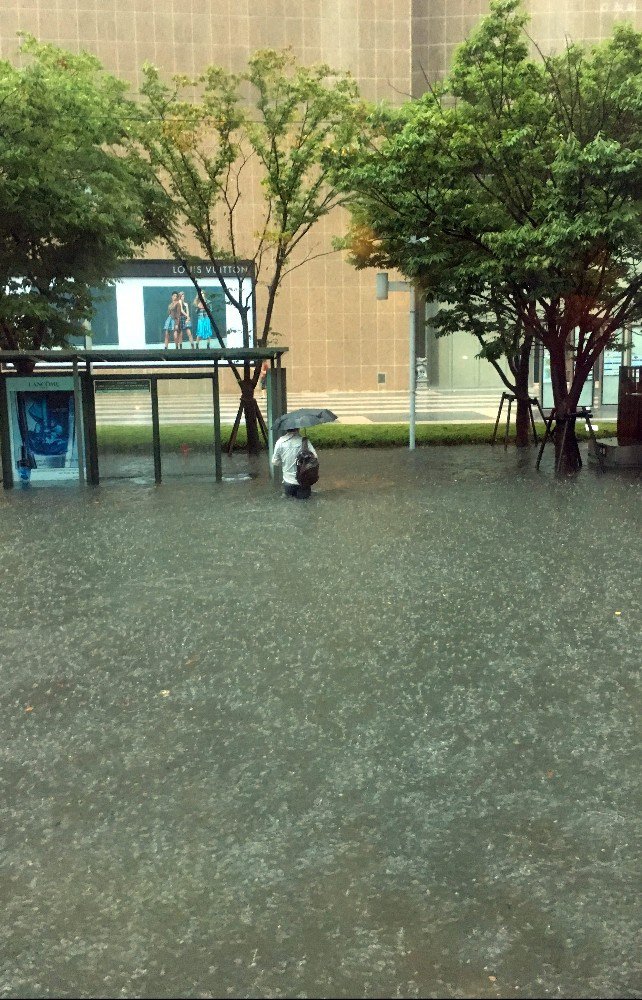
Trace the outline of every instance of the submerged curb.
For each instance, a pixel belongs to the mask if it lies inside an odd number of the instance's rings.
[[[313,442],[323,448],[380,448],[408,446],[408,424],[385,424],[369,425],[332,424],[315,427],[310,435]],[[486,423],[449,424],[416,425],[416,443],[418,447],[428,446],[491,445],[493,426]],[[147,452],[152,446],[151,427],[139,426],[103,425],[98,428],[99,449],[104,452]],[[168,425],[161,428],[161,444],[165,450],[179,450],[187,445],[191,450],[206,452],[213,451],[213,430],[204,424],[188,425]],[[617,425],[612,421],[599,424],[598,437],[615,437]],[[235,450],[245,449],[246,444],[245,429],[240,427]],[[222,425],[222,447],[226,449],[232,429],[230,425]],[[583,428],[578,428],[578,439],[585,440],[588,436]],[[503,433],[498,431],[496,446],[503,447]],[[544,426],[538,425],[538,433],[543,437]],[[514,433],[509,438],[509,443],[514,444]]]

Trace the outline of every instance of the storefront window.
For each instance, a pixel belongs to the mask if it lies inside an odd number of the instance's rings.
[[[601,402],[606,405],[618,403],[619,385],[619,378],[620,368],[622,364],[622,351],[619,349],[615,350],[605,350],[603,356],[603,369]]]
[[[542,370],[542,388],[541,393],[543,408],[551,408],[554,404],[550,368],[550,358],[548,351],[544,351]],[[592,371],[584,384],[580,397],[578,406],[592,407],[594,375]]]

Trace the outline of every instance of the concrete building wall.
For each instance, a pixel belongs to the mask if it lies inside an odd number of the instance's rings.
[[[425,81],[444,75],[455,47],[488,9],[486,0],[261,0],[260,4],[243,0],[0,0],[0,58],[12,57],[17,48],[16,31],[23,30],[76,52],[83,48],[96,54],[108,70],[138,87],[142,63],[152,61],[168,76],[176,71],[193,75],[212,62],[237,71],[245,66],[248,55],[259,48],[291,46],[299,59],[309,63],[323,60],[340,69],[352,71],[365,97],[398,103],[425,90]],[[291,348],[287,360],[289,388],[294,391],[404,389],[407,384],[407,295],[393,293],[387,302],[376,302],[374,274],[354,272],[336,253],[321,257],[294,271],[286,281],[277,306],[273,327],[282,334],[277,343]],[[626,18],[642,29],[642,6],[638,0],[528,0],[527,9],[533,13],[532,34],[545,49],[563,44],[564,36],[596,40],[608,34],[615,19]],[[345,231],[346,214],[337,210],[314,230],[303,253],[330,252],[332,237]],[[385,384],[378,383],[379,373],[385,373]],[[162,255],[156,246],[150,256]]]

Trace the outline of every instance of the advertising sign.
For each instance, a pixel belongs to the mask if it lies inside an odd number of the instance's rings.
[[[23,482],[36,482],[66,479],[77,479],[79,475],[77,445],[76,418],[73,379],[69,377],[53,378],[20,377],[7,380],[7,395],[12,466],[17,479]]]
[[[171,260],[141,260],[129,262],[123,269],[120,277],[106,289],[96,291],[94,298],[94,314],[88,331],[93,348],[126,349],[157,349],[161,351],[187,350],[196,351],[202,348],[254,347],[253,284],[251,264],[220,265],[219,270],[232,296],[249,308],[249,342],[244,345],[240,313],[229,300],[212,264],[204,262],[191,266],[209,308],[213,321],[209,318],[183,265]],[[78,338],[72,341],[73,345],[84,347],[84,339]]]
[[[619,374],[622,363],[622,351],[608,349],[603,352],[602,404],[616,404],[618,401],[619,389]]]

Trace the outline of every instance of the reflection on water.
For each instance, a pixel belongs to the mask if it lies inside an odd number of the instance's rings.
[[[640,480],[635,474],[598,475],[590,469],[561,482],[499,448],[322,452],[320,485],[310,503],[287,502],[268,478],[266,460],[224,459],[225,482],[171,475],[157,488],[148,461],[112,460],[136,479],[106,479],[97,489],[17,489],[0,497],[3,614],[2,677],[5,897],[0,988],[6,996],[498,997],[639,995],[634,969],[635,702],[640,630]]]

